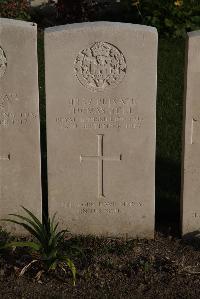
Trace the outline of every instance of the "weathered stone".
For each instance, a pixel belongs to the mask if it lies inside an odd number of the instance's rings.
[[[30,6],[34,8],[37,7],[35,8],[47,5],[52,6],[56,4],[57,4],[58,0],[52,0],[51,2],[48,0],[31,0],[30,2]]]
[[[8,213],[21,213],[20,205],[22,205],[30,210],[40,217],[41,215],[41,185],[40,162],[39,127],[39,108],[38,85],[37,58],[37,25],[30,23],[5,19],[0,19],[0,218],[8,217]],[[22,233],[21,227],[2,222],[2,226],[15,233]]]
[[[97,22],[54,27],[46,30],[45,37],[47,116],[48,169],[49,201],[50,214],[57,212],[62,226],[68,228],[73,234],[91,234],[109,236],[144,237],[153,238],[154,230],[154,196],[155,152],[156,88],[157,41],[156,29],[144,26],[118,23]]]
[[[33,7],[37,7],[48,3],[50,1],[46,0],[31,0],[30,3],[31,6]]]
[[[187,56],[185,88],[184,121],[183,142],[182,181],[182,234],[187,237],[191,237],[193,232],[200,231],[200,98],[199,100],[200,94],[200,31],[195,31],[188,34],[187,47],[188,52]]]

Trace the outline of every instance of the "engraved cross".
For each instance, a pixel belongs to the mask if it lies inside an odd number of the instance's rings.
[[[105,197],[104,193],[104,189],[103,178],[104,180],[103,171],[104,161],[120,161],[122,160],[122,156],[121,154],[117,157],[118,156],[111,157],[107,157],[103,155],[103,134],[99,134],[97,135],[98,139],[98,155],[96,156],[86,156],[80,155],[80,162],[87,161],[97,161],[98,163],[98,198],[103,198]]]
[[[0,156],[0,160],[5,160],[3,161],[8,160],[9,162],[10,158],[10,154],[6,155],[8,156]]]

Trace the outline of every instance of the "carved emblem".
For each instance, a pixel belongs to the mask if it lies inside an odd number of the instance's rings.
[[[92,46],[81,51],[77,57],[75,63],[75,69],[76,75],[81,84],[87,88],[93,91],[103,91],[109,87],[115,87],[121,82],[124,77],[126,73],[126,62],[123,54],[114,46],[106,42],[95,42]]]
[[[7,64],[7,60],[4,52],[2,48],[0,46],[0,78],[3,77],[4,74],[6,70]]]

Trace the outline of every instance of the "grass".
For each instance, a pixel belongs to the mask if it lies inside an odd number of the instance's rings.
[[[178,221],[179,216],[181,169],[181,146],[182,122],[184,75],[184,73],[185,39],[173,40],[159,39],[158,64],[158,87],[157,110],[157,141],[156,164],[156,213],[158,222],[163,218],[171,220],[172,217]],[[42,167],[44,191],[44,205],[47,211],[47,189],[46,158],[46,148],[45,105],[44,69],[43,36],[40,32],[38,40],[39,68],[40,103],[41,120],[42,160]]]

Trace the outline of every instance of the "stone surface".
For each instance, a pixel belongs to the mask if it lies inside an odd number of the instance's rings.
[[[39,127],[39,108],[38,85],[37,56],[37,25],[30,23],[5,19],[0,19],[0,218],[5,218],[10,213],[21,213],[20,205],[22,205],[30,210],[40,217],[41,213],[41,189]],[[7,228],[14,233],[22,233],[22,230],[10,224],[2,223],[3,227]]]
[[[200,31],[196,31],[188,34],[187,47],[188,51],[187,53],[185,83],[185,93],[184,116],[183,148],[182,179],[182,234],[185,236],[196,231],[200,231],[200,102],[199,98],[200,94]]]
[[[157,33],[154,28],[137,25],[103,22],[97,22],[62,26],[46,29],[45,36],[47,120],[49,205],[50,213],[58,212],[59,219],[62,227],[67,227],[72,233],[111,236],[140,237],[153,237],[154,231],[154,196],[155,154],[156,86],[157,43]]]
[[[50,1],[46,0],[31,0],[30,3],[32,7],[37,7],[48,3]]]

